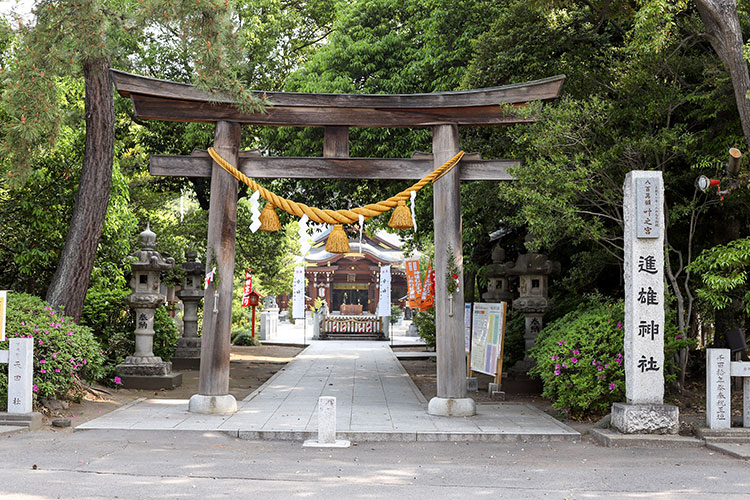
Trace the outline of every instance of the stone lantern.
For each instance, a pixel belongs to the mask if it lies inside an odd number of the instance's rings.
[[[155,309],[165,302],[165,298],[160,292],[160,272],[174,267],[174,259],[170,258],[164,259],[155,249],[156,236],[148,227],[139,236],[140,249],[133,253],[131,288],[133,292],[127,299],[134,311],[136,318],[135,341],[135,353],[127,358],[117,368],[125,387],[146,389],[173,388],[181,384],[182,374],[171,372],[171,362],[165,362],[153,353],[154,321]]]
[[[543,325],[543,315],[550,309],[552,304],[548,296],[548,278],[550,274],[560,273],[560,263],[548,260],[546,255],[535,253],[527,253],[519,256],[514,266],[508,270],[509,275],[519,275],[518,297],[512,303],[513,309],[524,314],[526,326],[524,338],[525,342],[525,354],[524,359],[518,362],[512,369],[516,373],[520,372],[524,373],[533,366],[533,360],[528,356],[528,351],[534,347],[536,338]]]
[[[510,303],[512,299],[513,295],[509,287],[509,276],[508,271],[512,266],[511,262],[505,263],[501,262],[505,259],[505,251],[499,244],[494,247],[492,254],[492,264],[488,265],[484,274],[488,283],[488,290],[481,296],[485,301],[493,303],[505,302]]]
[[[203,264],[196,259],[197,253],[189,250],[185,256],[187,261],[181,264],[184,271],[181,288],[176,294],[183,303],[184,312],[183,317],[183,334],[178,340],[173,361],[173,367],[180,369],[196,369],[200,367],[201,339],[198,335],[198,308],[204,296],[203,279]]]

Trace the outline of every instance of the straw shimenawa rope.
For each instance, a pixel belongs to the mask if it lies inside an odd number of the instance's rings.
[[[208,153],[217,163],[239,181],[244,183],[255,191],[259,191],[261,196],[276,207],[298,217],[306,214],[310,220],[320,223],[335,224],[351,223],[358,222],[360,213],[367,219],[377,216],[397,206],[399,201],[404,201],[410,198],[410,192],[419,190],[429,182],[434,182],[448,172],[460,161],[464,154],[463,150],[432,172],[405,190],[381,202],[360,207],[349,210],[331,210],[314,208],[304,204],[285,199],[264,188],[238,170],[218,154],[214,148],[209,148]]]

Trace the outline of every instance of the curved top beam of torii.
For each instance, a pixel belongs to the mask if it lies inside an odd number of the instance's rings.
[[[490,88],[460,91],[413,94],[337,94],[270,92],[258,92],[258,96],[266,95],[267,103],[264,113],[244,113],[235,108],[231,99],[225,96],[208,94],[190,85],[152,78],[111,70],[112,77],[119,94],[131,98],[137,118],[146,119],[203,122],[231,121],[244,124],[282,126],[324,126],[409,128],[426,127],[447,123],[463,126],[508,125],[534,121],[529,118],[520,118],[508,113],[504,105],[518,106],[533,101],[542,101],[558,98],[565,76],[561,75],[539,80]]]

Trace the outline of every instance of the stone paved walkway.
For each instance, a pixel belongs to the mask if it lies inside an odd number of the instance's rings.
[[[76,430],[90,429],[220,431],[248,439],[302,440],[317,437],[317,401],[320,396],[335,396],[337,400],[337,427],[339,438],[357,441],[516,440],[559,440],[580,438],[580,434],[530,405],[514,403],[481,404],[477,406],[477,416],[464,418],[437,417],[426,414],[427,403],[387,344],[383,342],[337,341],[313,341],[310,346],[247,398],[238,404],[239,410],[234,415],[200,415],[187,412],[187,400],[140,400],[80,426]]]

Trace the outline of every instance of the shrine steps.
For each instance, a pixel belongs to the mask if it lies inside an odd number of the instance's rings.
[[[342,340],[347,341],[351,340],[370,341],[383,341],[388,340],[383,334],[377,333],[320,333],[320,340]]]

